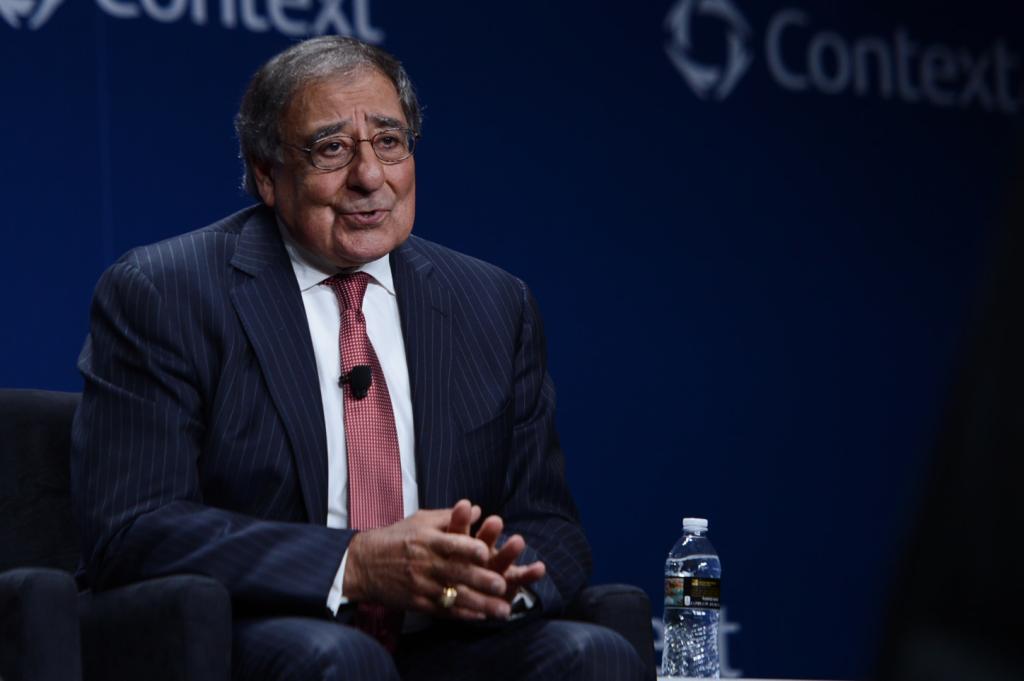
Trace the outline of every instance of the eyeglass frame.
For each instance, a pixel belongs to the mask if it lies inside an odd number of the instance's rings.
[[[396,165],[405,161],[414,155],[415,146],[421,135],[410,128],[386,128],[375,133],[369,138],[357,138],[353,136],[344,134],[332,134],[316,140],[311,144],[315,145],[335,138],[346,138],[353,141],[353,151],[350,159],[343,164],[335,167],[325,168],[316,165],[313,159],[313,146],[303,147],[282,141],[282,145],[305,153],[309,164],[316,169],[330,172],[344,168],[351,164],[356,158],[355,150],[361,142],[369,142],[374,155],[380,162],[386,165]],[[380,157],[373,143],[378,136],[390,132],[403,132],[412,142],[408,155],[400,159],[394,160],[387,160]]]

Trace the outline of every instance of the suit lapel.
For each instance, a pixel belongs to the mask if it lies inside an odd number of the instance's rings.
[[[451,294],[434,265],[423,252],[418,238],[411,238],[391,254],[391,262],[409,372],[413,412],[419,503],[421,508],[434,508],[451,505],[449,473],[454,431],[450,418],[450,389],[452,369],[452,329]]]
[[[288,255],[284,248],[272,211],[259,207],[243,226],[231,264],[251,276],[231,291],[232,301],[256,355],[274,404],[282,421],[292,449],[304,502],[310,522],[320,524],[326,523],[327,459],[323,412],[319,384],[308,325],[301,296]]]

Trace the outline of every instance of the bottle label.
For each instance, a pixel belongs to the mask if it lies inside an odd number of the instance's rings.
[[[704,609],[720,609],[720,579],[691,577],[670,577],[665,579],[665,606],[686,607]]]

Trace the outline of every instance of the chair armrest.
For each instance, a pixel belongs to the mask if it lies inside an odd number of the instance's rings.
[[[569,619],[597,624],[609,628],[623,636],[637,651],[647,670],[647,676],[653,680],[656,675],[655,654],[650,602],[645,592],[634,586],[622,584],[607,584],[585,587],[568,607],[564,616]]]
[[[59,681],[63,679],[74,681],[81,679],[81,666],[76,586],[71,574],[60,570],[45,568],[19,568],[0,573],[0,676],[7,681]]]
[[[83,667],[86,679],[169,681],[228,681],[230,676],[231,636],[232,619],[230,597],[223,585],[211,578],[192,575],[178,575],[139,582],[99,593],[85,592],[79,595],[81,619]]]

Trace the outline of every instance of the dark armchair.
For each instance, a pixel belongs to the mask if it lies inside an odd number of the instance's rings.
[[[210,578],[188,575],[163,578],[126,586],[99,594],[78,593],[73,575],[79,554],[70,504],[69,463],[71,421],[80,397],[75,393],[0,389],[0,601],[0,677],[6,681],[55,681],[140,679],[178,681],[227,681],[230,673],[230,600],[224,587]]]
[[[73,576],[79,554],[71,511],[69,484],[70,429],[79,397],[77,393],[0,389],[0,662],[0,677],[5,681],[57,681],[133,679],[226,681],[230,677],[231,605],[225,588],[210,578],[188,575],[151,580],[99,593],[77,593]],[[654,678],[655,666],[649,602],[643,591],[627,585],[601,585],[586,588],[565,613],[568,618],[597,623],[618,631],[635,647]]]

